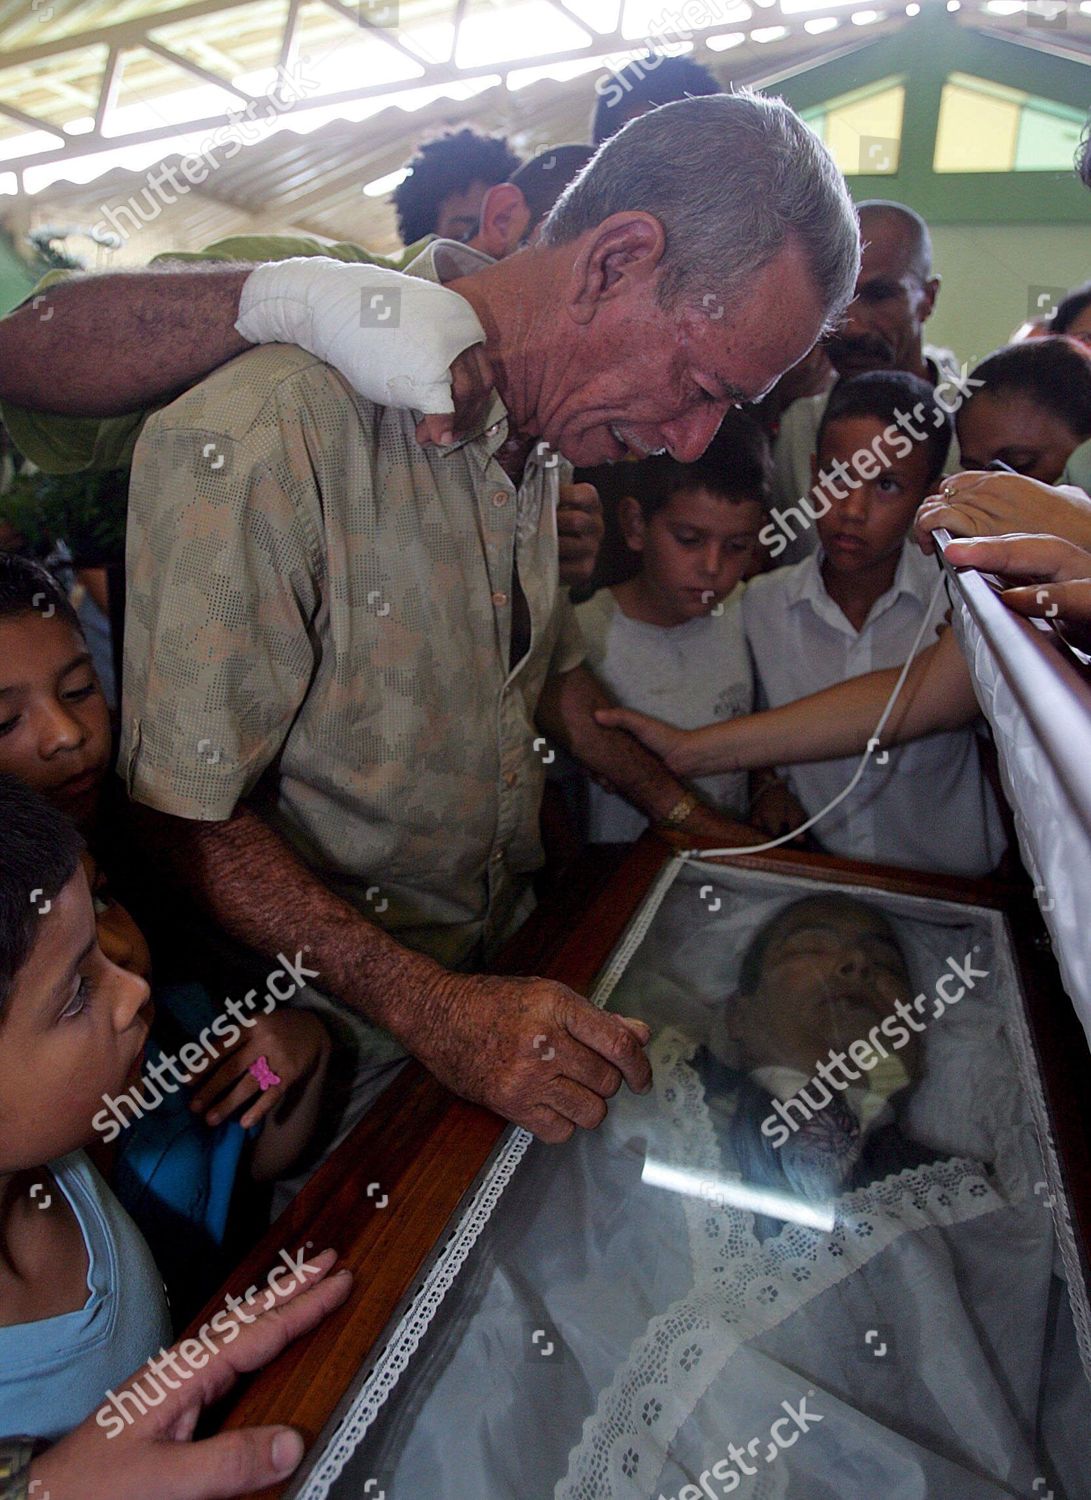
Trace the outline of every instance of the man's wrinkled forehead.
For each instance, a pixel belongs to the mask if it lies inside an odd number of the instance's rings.
[[[901,951],[895,935],[882,915],[864,906],[837,902],[817,901],[798,910],[790,911],[775,920],[765,950],[763,967],[776,957],[779,949],[800,931],[812,931],[848,941],[858,937],[873,937],[886,945],[901,958]]]
[[[752,309],[735,318],[727,310],[720,325],[708,318],[698,319],[707,326],[689,340],[687,352],[717,398],[741,404],[757,402],[769,392],[781,376],[809,351],[818,336],[818,316],[814,331],[791,326],[779,326],[771,317],[763,328],[755,328]]]

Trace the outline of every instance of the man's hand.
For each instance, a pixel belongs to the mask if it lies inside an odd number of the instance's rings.
[[[284,1480],[297,1467],[303,1453],[303,1439],[292,1428],[270,1426],[232,1431],[198,1442],[190,1441],[201,1412],[229,1392],[240,1376],[269,1364],[287,1345],[310,1330],[344,1302],[352,1283],[347,1270],[325,1280],[337,1256],[329,1249],[314,1259],[319,1272],[281,1292],[268,1289],[269,1308],[231,1325],[232,1341],[227,1342],[227,1332],[207,1335],[216,1352],[212,1355],[204,1341],[188,1341],[208,1357],[203,1367],[179,1352],[188,1345],[175,1345],[179,1364],[191,1372],[189,1379],[162,1381],[146,1365],[134,1375],[144,1391],[173,1384],[162,1402],[112,1436],[91,1416],[32,1463],[30,1492],[44,1500],[196,1500],[211,1500],[254,1492]]]
[[[799,827],[807,820],[806,812],[785,781],[776,775],[765,781],[752,798],[749,816],[760,832],[771,838],[779,838]],[[798,842],[802,843],[805,836],[801,836]]]
[[[482,345],[477,344],[463,351],[450,367],[454,411],[423,416],[416,428],[417,441],[423,446],[430,444],[448,446],[477,429],[487,414],[495,383],[491,364]]]
[[[605,531],[602,507],[598,492],[592,484],[560,484],[557,512],[560,570],[560,580],[565,586],[584,587],[592,578]]]
[[[1068,540],[1078,546],[1091,549],[1091,498],[1076,486],[1050,486],[1021,475],[988,471],[970,471],[945,478],[940,494],[927,498],[916,514],[915,533],[925,553],[934,551],[930,534],[937,528],[947,528],[954,536],[975,537],[1028,533],[1046,534]]]
[[[562,984],[539,978],[516,978],[444,973],[426,997],[427,1024],[405,1039],[408,1046],[440,1082],[458,1094],[491,1109],[550,1143],[564,1142],[579,1127],[593,1130],[606,1115],[606,1102],[625,1081],[635,1092],[645,1092],[651,1085],[651,1070],[644,1051],[650,1033],[645,1023],[603,1012]]]

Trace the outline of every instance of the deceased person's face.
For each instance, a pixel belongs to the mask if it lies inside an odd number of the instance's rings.
[[[753,973],[743,975],[739,992],[728,1004],[728,1030],[740,1047],[744,1066],[781,1065],[808,1073],[834,1049],[845,1049],[856,1039],[867,1039],[873,1029],[895,1013],[897,1002],[909,1002],[911,987],[905,961],[893,931],[880,913],[857,901],[837,896],[804,900],[773,919],[755,943]],[[916,1036],[899,1053],[909,1075],[914,1072]]]

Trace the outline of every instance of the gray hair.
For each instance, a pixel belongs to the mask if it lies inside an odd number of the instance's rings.
[[[543,224],[539,243],[551,247],[569,243],[617,212],[640,210],[656,216],[667,235],[659,299],[666,304],[697,301],[710,292],[727,304],[739,300],[753,276],[770,263],[791,239],[803,248],[831,327],[852,298],[859,270],[860,250],[858,218],[843,178],[818,136],[782,101],[742,91],[691,98],[664,105],[630,122],[606,143],[566,189]]]

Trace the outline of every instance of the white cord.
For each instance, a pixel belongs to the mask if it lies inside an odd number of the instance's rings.
[[[687,861],[762,853],[794,840],[814,826],[853,792],[865,771],[868,761],[879,745],[880,737],[919,650],[922,639],[931,620],[932,608],[946,581],[945,575],[941,567],[938,579],[927,604],[922,621],[907,658],[854,774],[849,782],[837,796],[818,812],[798,827],[776,838],[754,846],[718,849],[689,849],[680,851],[677,858]]]

